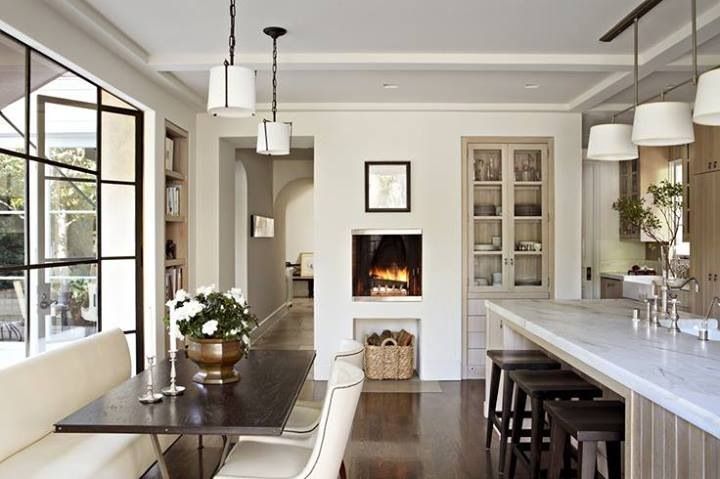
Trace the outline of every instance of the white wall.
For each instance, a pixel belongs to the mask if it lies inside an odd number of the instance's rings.
[[[84,75],[115,94],[140,106],[146,111],[144,121],[145,134],[144,157],[144,255],[143,262],[145,266],[144,288],[145,292],[145,348],[147,354],[154,354],[164,340],[164,327],[162,323],[164,296],[164,190],[160,186],[164,180],[163,150],[166,118],[190,132],[190,164],[194,163],[194,152],[195,114],[198,108],[173,95],[129,64],[55,11],[44,0],[0,0],[0,28]],[[190,220],[190,264],[195,263],[194,228],[192,214]],[[191,176],[189,193],[192,199],[195,193]],[[194,275],[191,267],[189,278],[192,284]],[[164,354],[161,347],[157,354]]]
[[[314,137],[315,272],[316,276],[315,345],[318,351],[315,372],[317,378],[327,378],[330,358],[340,339],[353,336],[353,318],[420,318],[421,375],[423,379],[460,379],[462,362],[461,193],[461,137],[466,136],[538,136],[554,138],[556,179],[555,186],[555,293],[558,298],[580,298],[581,246],[581,117],[574,113],[463,112],[318,112],[285,113],[285,119],[293,122],[294,135]],[[407,303],[355,303],[351,301],[351,228],[421,228],[423,232],[424,301]],[[412,160],[412,212],[407,214],[365,214],[364,209],[364,162],[370,160]],[[217,191],[218,138],[255,135],[257,120],[231,120],[212,118],[200,113],[197,120],[197,155],[205,160],[203,169],[197,171],[197,212],[208,212],[217,207],[216,195],[210,193]],[[196,264],[199,281],[210,281],[218,275],[220,258],[210,250],[197,250]],[[196,229],[211,238],[218,231],[217,214],[197,215]]]
[[[283,216],[284,238],[285,247],[284,252],[286,261],[297,262],[300,252],[314,252],[314,191],[312,179],[305,178],[293,181],[283,188],[276,201],[276,213],[278,217]]]

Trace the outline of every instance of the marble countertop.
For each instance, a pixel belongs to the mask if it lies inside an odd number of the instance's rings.
[[[558,301],[536,300],[488,300],[488,309],[500,315],[519,329],[524,329],[585,364],[601,372],[611,379],[638,393],[694,425],[720,439],[720,341],[703,342],[688,334],[672,334],[664,327],[649,326],[648,321],[639,321],[635,326],[630,318],[633,307],[638,307],[638,303],[630,300],[594,300]],[[682,314],[683,318],[698,318],[689,314]]]

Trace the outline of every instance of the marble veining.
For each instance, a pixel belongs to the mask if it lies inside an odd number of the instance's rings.
[[[720,342],[703,342],[688,334],[672,334],[664,327],[651,326],[646,320],[634,324],[631,318],[632,307],[638,307],[638,303],[628,300],[545,301],[541,300],[488,300],[488,309],[496,313],[520,329],[524,329],[617,382],[636,392],[696,426],[720,439]],[[692,315],[683,313],[682,318],[697,319]]]

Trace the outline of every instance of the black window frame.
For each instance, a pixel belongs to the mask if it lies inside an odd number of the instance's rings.
[[[29,318],[31,311],[31,278],[30,271],[57,267],[83,265],[95,265],[97,278],[97,332],[102,331],[102,265],[104,261],[135,260],[135,329],[123,330],[124,335],[135,334],[136,358],[136,373],[144,370],[143,283],[143,259],[142,255],[143,221],[144,112],[140,108],[125,100],[120,100],[134,109],[103,104],[103,92],[115,96],[92,80],[0,29],[0,35],[25,49],[24,96],[25,109],[24,128],[24,152],[19,152],[0,147],[0,153],[24,161],[25,170],[24,199],[25,222],[24,227],[24,263],[16,265],[0,265],[0,274],[9,272],[22,273],[25,281],[25,305],[28,316],[25,321],[25,357],[30,358],[31,322]],[[31,218],[30,177],[31,161],[43,166],[51,166],[93,175],[94,179],[82,179],[96,182],[96,250],[94,258],[74,258],[31,261],[31,222],[39,220]],[[96,90],[96,100],[94,104],[70,99],[38,95],[38,108],[42,102],[60,103],[71,106],[90,105],[96,109],[96,160],[95,171],[45,158],[37,145],[35,155],[31,154],[31,104],[32,86],[31,67],[34,56],[50,62],[94,86]],[[102,252],[102,186],[108,184],[134,186],[135,206],[135,250],[132,256],[104,256]],[[135,175],[133,181],[102,179],[102,116],[105,112],[130,116],[135,119]],[[38,139],[40,136],[40,117],[38,113]]]

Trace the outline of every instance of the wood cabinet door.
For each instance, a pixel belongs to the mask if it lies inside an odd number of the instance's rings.
[[[700,284],[700,290],[695,299],[694,311],[701,314],[708,303],[716,293],[717,287],[717,282],[714,275],[718,273],[718,254],[713,247],[713,241],[720,222],[716,221],[715,213],[717,202],[720,197],[717,189],[720,185],[720,173],[705,173],[694,176],[693,180],[694,186],[691,191],[693,198],[694,232],[691,247],[691,272],[698,280]]]

